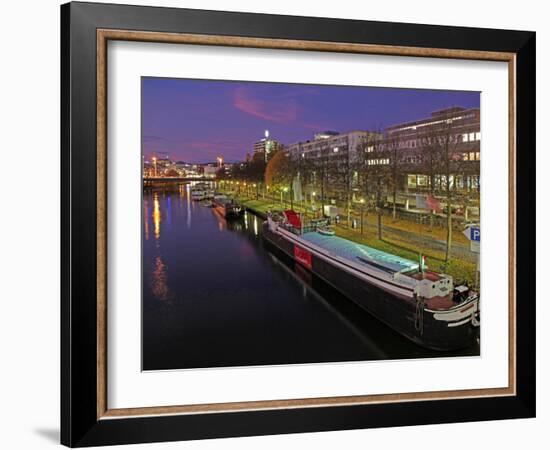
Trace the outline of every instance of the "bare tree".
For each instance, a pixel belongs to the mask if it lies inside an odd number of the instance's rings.
[[[451,256],[452,246],[452,205],[459,195],[459,191],[456,187],[456,175],[461,171],[462,153],[458,150],[459,138],[456,133],[452,128],[452,124],[448,119],[433,126],[422,139],[425,144],[424,163],[423,165],[428,174],[430,186],[430,193],[433,195],[438,189],[445,199],[446,226],[447,230],[446,241],[445,262],[448,262]]]
[[[400,153],[402,141],[399,134],[395,133],[386,140],[386,148],[389,158],[390,167],[391,169],[389,175],[389,182],[392,193],[392,214],[393,220],[396,220],[396,208],[397,191],[402,171],[402,159]]]
[[[455,195],[457,198],[457,202],[461,205],[464,215],[464,220],[468,222],[468,207],[472,205],[474,202],[479,201],[479,184],[473,187],[469,185],[468,180],[471,182],[474,179],[479,180],[480,171],[479,160],[479,147],[473,146],[461,148],[462,160],[457,163],[457,173],[460,180],[460,186],[458,186],[458,178],[455,184]]]
[[[312,185],[318,187],[320,191],[321,210],[324,215],[325,204],[328,192],[329,179],[331,178],[332,168],[329,159],[329,155],[330,149],[328,143],[319,140],[318,148],[312,151],[315,152],[309,160],[306,167],[309,172],[311,177]]]
[[[349,225],[351,221],[352,188],[353,178],[353,172],[357,165],[349,147],[344,148],[340,147],[333,149],[332,162],[332,166],[334,169],[335,180],[344,196],[344,203],[345,201],[347,224]]]
[[[428,187],[429,193],[433,198],[437,187],[435,182],[440,170],[440,145],[439,134],[440,130],[433,128],[428,130],[422,135],[420,140],[422,148],[421,165],[422,170],[426,173],[428,180]],[[429,212],[430,230],[433,226],[434,218],[434,210],[430,208]]]
[[[366,195],[369,200],[369,207],[373,207],[377,215],[377,222],[378,238],[382,240],[382,222],[383,194],[387,188],[390,175],[390,166],[389,153],[383,141],[381,133],[372,133],[358,145],[358,150],[359,156],[358,161],[360,165],[359,172],[361,176],[363,188]]]

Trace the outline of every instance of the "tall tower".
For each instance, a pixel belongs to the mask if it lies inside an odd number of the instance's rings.
[[[266,162],[269,157],[269,155],[273,153],[281,148],[281,144],[276,140],[269,137],[270,135],[269,130],[266,129],[264,132],[264,138],[254,143],[253,148],[254,154],[263,153]]]

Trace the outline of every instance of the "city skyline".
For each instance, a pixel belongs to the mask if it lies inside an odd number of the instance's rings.
[[[172,160],[180,160],[192,163],[213,162],[221,153],[228,162],[244,160],[247,153],[252,154],[253,144],[264,137],[264,130],[270,130],[270,137],[286,144],[313,139],[314,133],[326,130],[344,132],[355,130],[382,130],[391,125],[428,117],[433,111],[452,106],[471,108],[480,108],[480,93],[475,92],[323,85],[157,78],[143,77],[142,82],[142,150],[146,159],[156,152],[169,154]]]

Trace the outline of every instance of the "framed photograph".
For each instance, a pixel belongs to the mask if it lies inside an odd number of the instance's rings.
[[[61,442],[70,447],[535,417],[535,32],[516,31],[69,2],[61,7],[62,110],[62,344]]]

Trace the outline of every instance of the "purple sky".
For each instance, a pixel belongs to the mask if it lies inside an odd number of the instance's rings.
[[[451,106],[480,107],[480,92],[423,90],[271,83],[153,78],[143,77],[142,82],[142,135],[143,151],[147,159],[154,152],[167,152],[171,159],[192,162],[214,161],[218,154],[222,154],[227,162],[244,160],[246,153],[252,153],[253,143],[262,138],[266,129],[270,130],[270,136],[285,144],[312,139],[314,132],[328,130],[343,132],[354,130],[379,130],[393,124],[428,117],[432,111]]]

